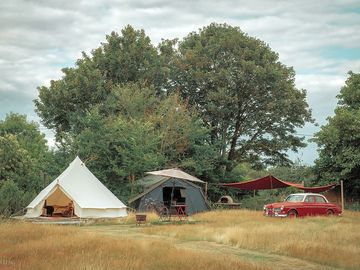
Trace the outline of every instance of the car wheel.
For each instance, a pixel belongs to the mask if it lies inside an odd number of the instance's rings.
[[[297,218],[298,214],[297,211],[293,210],[291,210],[287,213],[287,217],[292,218]]]
[[[328,209],[326,213],[328,217],[329,216],[333,216],[334,215],[334,211],[330,209]]]

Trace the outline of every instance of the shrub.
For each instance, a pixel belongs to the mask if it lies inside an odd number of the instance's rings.
[[[23,208],[24,204],[24,192],[19,189],[19,188],[15,182],[11,180],[8,180],[3,182],[0,188],[0,216],[9,216]]]

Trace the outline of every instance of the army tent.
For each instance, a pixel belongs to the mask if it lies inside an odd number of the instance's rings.
[[[146,176],[137,183],[145,190],[140,194],[129,201],[130,205],[140,211],[146,211],[146,203],[148,199],[163,202],[166,207],[170,208],[172,204],[185,204],[187,207],[185,212],[189,215],[196,213],[209,210],[209,206],[202,191],[201,187],[194,183],[205,183],[205,182],[178,169],[169,169],[165,170],[148,172]]]

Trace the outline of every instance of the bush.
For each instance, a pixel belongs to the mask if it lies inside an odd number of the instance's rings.
[[[271,203],[283,201],[287,195],[293,193],[291,189],[286,189],[282,190],[278,189],[279,190],[267,190],[257,191],[255,196],[251,196],[249,195],[245,197],[241,200],[242,206],[242,208],[245,208],[253,210],[262,210],[264,205]]]
[[[22,209],[24,206],[24,192],[20,190],[16,183],[12,180],[8,180],[3,182],[0,188],[0,216],[10,216],[10,215],[15,213]]]
[[[345,209],[347,210],[360,211],[360,201],[355,201],[357,202],[352,202],[351,204],[349,203],[345,204]]]

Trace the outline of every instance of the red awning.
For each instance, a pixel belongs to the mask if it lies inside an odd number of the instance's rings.
[[[299,187],[299,189],[301,189],[305,191],[305,192],[309,192],[318,193],[326,191],[338,185],[339,184],[336,183],[328,185],[324,186],[312,187]]]
[[[240,189],[249,190],[259,190],[272,189],[290,187],[288,186],[302,187],[302,185],[301,184],[293,183],[281,180],[271,175],[270,175],[257,179],[244,182],[231,183],[227,184],[222,184],[222,186],[226,186]]]
[[[333,187],[337,185],[338,184],[333,184],[325,186],[315,187],[304,187],[302,184],[284,181],[277,178],[271,175],[270,175],[257,179],[243,182],[229,183],[225,184],[221,184],[222,186],[236,188],[246,190],[258,190],[275,189],[280,188],[293,187],[304,190],[304,191],[309,192],[322,192],[332,188]]]

